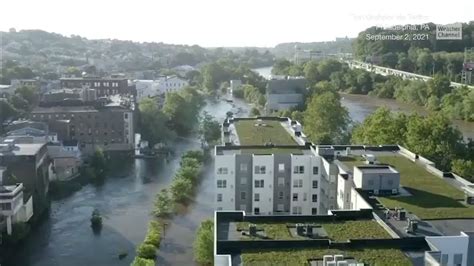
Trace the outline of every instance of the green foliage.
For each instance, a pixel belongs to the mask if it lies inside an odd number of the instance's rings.
[[[139,102],[139,109],[140,113],[139,120],[139,128],[142,138],[148,141],[151,147],[158,143],[163,143],[174,138],[174,133],[167,127],[167,118],[163,112],[159,109],[157,104],[152,98],[146,98]]]
[[[457,174],[472,182],[474,181],[474,163],[473,159],[469,160],[461,159],[456,159],[452,161],[452,171]]]
[[[107,171],[107,161],[104,154],[102,149],[98,148],[97,148],[92,156],[91,155],[90,162],[90,167],[92,171],[90,173],[93,175],[91,176],[93,179],[97,179],[99,180],[105,178],[105,175]]]
[[[2,65],[2,66],[0,78],[0,84],[10,84],[12,79],[29,79],[34,78],[35,75],[31,69],[27,67],[23,67],[21,66],[16,62],[9,60]]]
[[[38,103],[39,99],[39,94],[37,90],[36,92],[36,88],[31,87],[27,86],[21,86],[23,87],[18,87],[15,91],[16,95],[17,94],[27,101],[30,107],[31,108],[35,106]]]
[[[218,121],[214,119],[214,117],[206,112],[205,111],[202,117],[201,116],[200,128],[200,132],[207,143],[217,141],[220,137],[221,134],[220,125]]]
[[[356,144],[369,144],[373,145],[388,144],[399,144],[418,154],[426,157],[434,162],[440,168],[444,170],[449,170],[451,165],[451,161],[457,158],[467,157],[472,160],[472,155],[467,155],[469,147],[463,140],[461,133],[457,129],[453,127],[451,122],[446,116],[439,114],[435,114],[425,117],[414,114],[407,116],[403,114],[396,114],[391,112],[385,108],[379,108],[372,114],[365,119],[365,121],[354,129],[352,137],[352,142]]]
[[[0,99],[0,123],[2,123],[8,119],[16,116],[18,113],[17,109],[10,103],[7,101],[3,99]]]
[[[134,261],[131,264],[131,266],[155,266],[155,261],[152,259],[147,259],[139,257],[135,257]]]
[[[90,220],[91,222],[91,226],[95,228],[100,228],[102,225],[102,218],[100,213],[99,210],[95,209],[94,208],[94,212],[93,210]]]
[[[195,240],[193,244],[194,252],[194,258],[199,264],[204,265],[212,265],[214,260],[213,251],[214,246],[213,241],[214,237],[213,230],[214,225],[212,220],[208,219],[201,222],[201,224],[197,231]]]
[[[305,132],[310,139],[317,144],[345,143],[347,136],[347,127],[350,120],[347,109],[341,106],[339,94],[330,92],[325,92],[319,95],[315,94],[309,100],[307,104],[307,108],[304,112],[303,121]]]
[[[265,104],[265,100],[266,102],[264,95],[255,87],[251,85],[244,85],[243,84],[242,89],[244,92],[244,98],[247,102],[255,104],[256,106],[263,107]]]
[[[190,132],[197,119],[197,110],[195,106],[191,106],[178,92],[171,92],[166,94],[165,102],[163,108],[163,113],[167,116],[169,123],[170,127],[179,135],[184,135]]]
[[[160,222],[156,221],[150,221],[148,226],[148,230],[144,240],[143,242],[144,244],[153,245],[157,250],[160,246],[161,240],[162,224]]]
[[[204,152],[200,150],[190,150],[183,154],[181,158],[183,161],[186,158],[190,158],[195,159],[200,163],[204,162],[205,158]]]
[[[288,75],[290,67],[292,66],[292,63],[289,61],[285,59],[278,59],[274,64],[271,73],[275,75]]]
[[[189,199],[193,189],[193,185],[192,180],[180,176],[176,176],[171,185],[170,190],[172,197],[175,202],[184,202],[188,200]]]
[[[146,259],[154,260],[156,257],[156,248],[155,246],[150,244],[142,243],[137,248],[136,252],[138,257]]]
[[[386,108],[378,108],[377,110],[366,118],[363,123],[357,126],[353,129],[352,140],[353,143],[362,144],[381,145],[386,144],[403,144],[406,130],[407,117],[401,113],[393,113]]]
[[[169,192],[167,189],[162,189],[155,197],[154,207],[153,214],[157,217],[165,217],[171,215],[174,211],[174,202],[173,202]]]
[[[180,164],[181,168],[185,168],[198,169],[200,166],[200,160],[199,162],[196,158],[186,157],[182,157]]]
[[[258,108],[254,107],[252,107],[250,111],[250,115],[253,116],[259,116],[260,114],[260,112]]]

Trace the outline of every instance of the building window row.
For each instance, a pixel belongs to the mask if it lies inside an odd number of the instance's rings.
[[[294,179],[293,182],[293,187],[296,188],[302,188],[303,186],[303,180],[301,179]]]
[[[304,174],[304,166],[294,166],[294,168],[293,173],[296,174]]]
[[[217,180],[217,188],[226,188],[227,181],[225,180]]]
[[[217,173],[218,174],[228,174],[228,168],[222,167],[220,168],[218,168]]]
[[[255,166],[254,169],[254,173],[257,174],[265,174],[266,172],[266,167],[264,166]]]
[[[254,182],[255,188],[263,188],[264,186],[264,180],[262,179],[260,180],[255,180]]]

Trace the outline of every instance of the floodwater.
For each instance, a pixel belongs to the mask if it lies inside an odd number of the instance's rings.
[[[134,258],[136,245],[143,241],[147,228],[148,221],[153,218],[150,214],[156,192],[168,187],[179,165],[180,156],[188,150],[200,148],[200,142],[197,136],[179,140],[174,145],[175,156],[153,160],[130,159],[130,164],[123,169],[110,174],[102,186],[87,185],[67,198],[52,202],[50,215],[38,226],[34,230],[22,246],[17,249],[5,265],[24,266],[104,266],[129,265]],[[165,237],[158,252],[157,264],[162,265],[193,265],[192,245],[197,227],[203,219],[213,217],[213,161],[205,166],[203,178],[196,192],[196,198],[188,207],[186,211],[172,218],[166,228]],[[227,112],[231,110],[238,116],[247,116],[249,107],[244,102],[237,100],[232,104],[221,100],[209,103],[202,109],[222,121],[225,117]],[[103,228],[99,236],[92,232],[89,221],[92,211],[96,208],[101,212],[103,219]],[[127,252],[128,256],[120,261],[117,256],[122,252]],[[236,111],[240,106],[241,112]]]

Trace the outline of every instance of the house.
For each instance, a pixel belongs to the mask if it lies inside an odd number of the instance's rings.
[[[266,91],[266,100],[267,100],[265,108],[266,112],[270,114],[277,111],[283,110],[290,109],[299,105],[303,104],[304,99],[303,97],[306,90],[306,79],[299,77],[286,77],[283,79],[272,79],[268,80]]]
[[[7,98],[15,93],[15,89],[17,89],[11,85],[4,85],[0,84],[0,98]]]
[[[97,91],[97,97],[109,96],[118,94],[123,95],[136,95],[135,88],[133,85],[129,84],[128,79],[120,75],[108,77],[91,77],[93,76],[75,77],[61,78],[60,83],[61,89],[77,89],[86,88],[93,89]]]
[[[65,181],[75,178],[79,175],[79,169],[82,163],[81,158],[81,154],[79,150],[74,148],[78,148],[77,141],[75,147],[59,145],[48,145],[48,154],[52,162],[52,175],[50,176],[50,180],[54,180]]]
[[[392,167],[387,165],[361,165],[357,166],[354,166],[353,177],[355,188],[357,188],[366,191],[370,191],[376,195],[383,194],[398,194],[400,183],[400,173]]]

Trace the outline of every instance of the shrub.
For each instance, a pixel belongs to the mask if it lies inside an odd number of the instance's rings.
[[[161,225],[159,222],[155,221],[150,221],[149,225],[148,226],[148,230],[145,239],[143,243],[155,246],[157,248],[159,248],[161,240]]]
[[[192,180],[183,177],[179,177],[174,179],[171,185],[170,191],[175,202],[183,202],[187,200],[191,193],[193,189],[193,185]]]
[[[131,264],[131,266],[155,266],[155,261],[151,259],[146,259],[139,257],[135,257],[134,261]]]
[[[204,265],[212,265],[213,261],[213,220],[204,220],[201,224],[197,232],[195,240],[193,244],[194,250],[194,257],[197,262]]]
[[[156,248],[155,246],[150,244],[142,243],[137,248],[136,253],[137,251],[137,256],[142,258],[155,260],[154,259],[156,258]]]
[[[452,161],[452,171],[457,174],[470,181],[474,181],[474,161],[470,160],[457,159]]]
[[[167,189],[162,189],[156,196],[154,206],[153,214],[158,217],[168,216],[172,214],[174,210],[174,204]]]
[[[192,151],[187,151],[186,153],[182,155],[181,159],[188,158],[193,158],[197,160],[198,162],[202,163],[204,160],[204,153],[200,150],[190,150]]]

